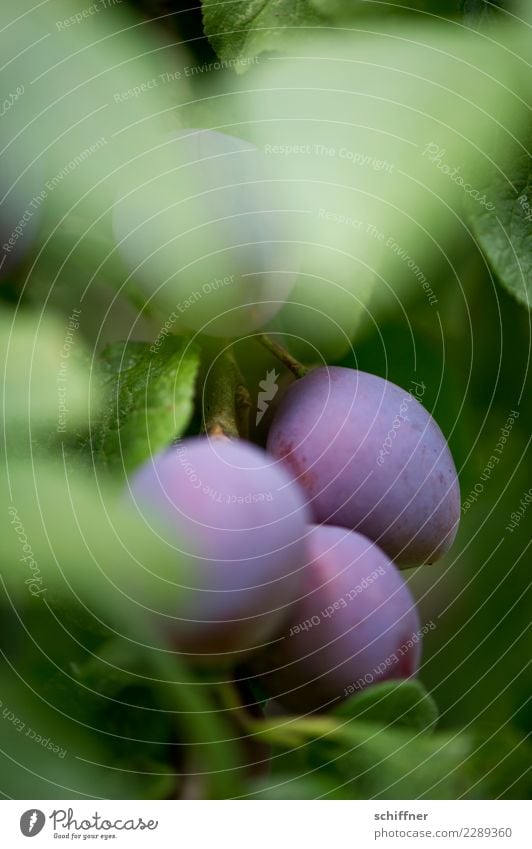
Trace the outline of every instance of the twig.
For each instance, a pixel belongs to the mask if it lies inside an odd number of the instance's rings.
[[[298,378],[304,377],[310,370],[292,356],[283,346],[273,340],[266,334],[258,334],[255,338],[278,359]]]

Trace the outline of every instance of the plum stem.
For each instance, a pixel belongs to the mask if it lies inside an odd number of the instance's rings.
[[[310,370],[294,357],[280,344],[275,341],[267,334],[258,334],[256,337],[260,343],[278,359],[298,378],[304,377]]]
[[[203,410],[204,430],[209,436],[233,439],[246,436],[248,432],[249,411],[251,404],[249,393],[233,353],[229,348],[225,348],[215,354],[211,364],[205,381]]]
[[[248,721],[248,732],[261,739],[280,745],[287,744],[293,746],[301,745],[303,741],[334,735],[340,737],[349,730],[344,727],[347,725],[329,717],[309,718],[292,717],[288,716],[274,720]]]

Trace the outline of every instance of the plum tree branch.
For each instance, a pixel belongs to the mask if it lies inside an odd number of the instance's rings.
[[[302,364],[294,357],[281,345],[275,341],[267,334],[258,334],[256,337],[260,343],[278,359],[298,378],[302,378],[308,373],[309,369]]]

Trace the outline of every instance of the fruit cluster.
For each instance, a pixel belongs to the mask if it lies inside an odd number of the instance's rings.
[[[130,490],[145,521],[164,522],[162,531],[185,567],[173,618],[166,620],[165,633],[175,648],[197,662],[237,667],[246,662],[249,673],[260,677],[263,689],[288,709],[307,711],[326,708],[352,691],[382,679],[408,677],[416,672],[420,655],[420,624],[415,604],[397,568],[434,562],[449,549],[456,533],[459,514],[459,491],[455,466],[441,431],[415,395],[371,374],[340,367],[320,367],[304,374],[287,390],[269,429],[266,452],[247,441],[204,436],[185,439],[151,460],[131,481]],[[283,310],[304,264],[300,225],[285,175],[277,173],[273,160],[248,142],[222,133],[190,129],[168,135],[142,157],[142,168],[126,168],[113,213],[115,240],[130,279],[162,310],[174,309],[185,325],[205,337],[237,337],[259,331]],[[0,217],[0,229],[10,264],[12,245],[25,250],[38,220],[23,214],[23,196],[15,195]]]
[[[455,467],[446,442],[438,426],[415,396],[374,375],[341,367],[319,367],[297,380],[282,398],[271,425],[265,451],[245,440],[199,436],[186,438],[150,460],[130,481],[130,492],[145,522],[153,520],[185,564],[175,616],[163,625],[170,644],[193,661],[228,667],[245,666],[249,674],[259,679],[264,692],[287,709],[301,712],[324,710],[351,693],[375,682],[414,675],[419,665],[422,632],[415,602],[397,567],[433,562],[447,552],[456,534],[459,516],[459,491]]]

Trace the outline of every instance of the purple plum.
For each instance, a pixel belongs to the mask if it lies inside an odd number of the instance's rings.
[[[299,591],[301,572],[306,560],[305,539],[309,514],[303,493],[285,468],[260,449],[246,442],[219,438],[196,437],[186,439],[153,458],[135,474],[130,483],[131,493],[145,520],[162,519],[167,540],[182,555],[186,578],[178,596],[178,606],[167,627],[176,649],[213,663],[236,664],[244,653],[260,645],[289,613],[290,604]]]
[[[292,711],[303,713],[323,710],[375,683],[390,679],[408,678],[416,673],[420,660],[422,635],[416,605],[400,573],[389,558],[370,540],[358,533],[334,526],[312,526],[307,542],[308,560],[304,570],[303,592],[293,607],[291,619],[278,638],[253,658],[249,667],[252,673],[259,676],[262,687],[276,702]]]
[[[288,390],[277,412],[268,435],[267,448],[275,458],[282,459],[305,490],[317,521],[357,530],[375,542],[401,566],[412,566],[435,561],[448,551],[456,535],[460,513],[460,492],[455,465],[441,430],[413,393],[375,375],[342,367],[316,368],[299,380]]]

